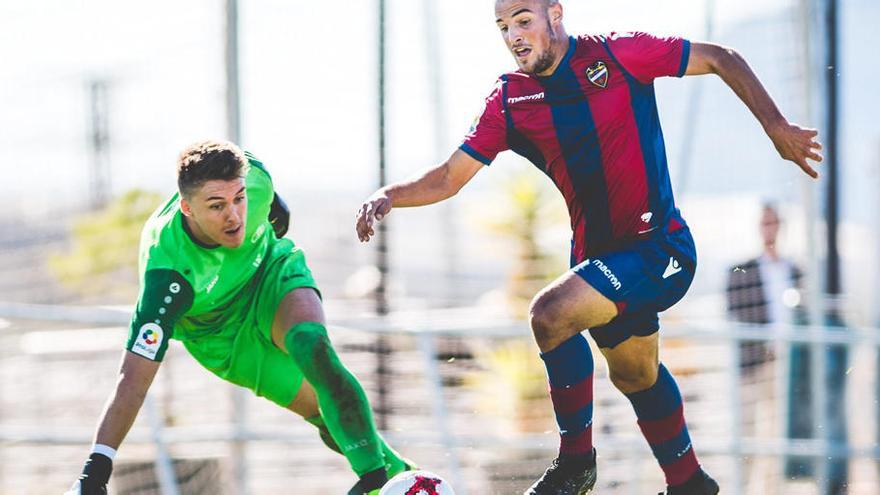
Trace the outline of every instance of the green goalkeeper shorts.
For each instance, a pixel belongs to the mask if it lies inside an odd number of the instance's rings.
[[[270,253],[253,280],[230,305],[218,311],[215,318],[209,319],[201,318],[201,322],[210,321],[211,331],[206,333],[207,328],[192,329],[204,336],[182,342],[188,351],[199,363],[222,379],[251,390],[257,395],[266,398],[286,408],[293,400],[302,384],[303,376],[291,357],[274,345],[271,336],[271,328],[277,308],[285,295],[297,288],[311,288],[320,293],[307,265],[303,251],[287,239],[281,239],[270,248]]]

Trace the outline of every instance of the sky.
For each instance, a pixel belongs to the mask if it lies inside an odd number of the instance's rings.
[[[77,194],[74,184],[86,184],[88,115],[86,88],[89,79],[106,79],[110,85],[111,155],[115,190],[144,184],[165,189],[172,183],[166,172],[176,153],[192,140],[223,134],[223,1],[195,0],[184,3],[162,0],[145,5],[103,0],[86,1],[42,0],[0,3],[0,57],[4,62],[0,145],[4,164],[28,162],[28,175],[45,186],[44,199]],[[372,185],[376,160],[376,3],[371,1],[311,2],[240,1],[243,133],[243,143],[269,162],[282,164],[281,175],[312,188],[357,188]],[[492,1],[450,0],[435,3],[431,28],[437,32],[437,61],[427,58],[425,1],[388,0],[388,126],[389,166],[393,177],[441,160],[459,141],[498,75],[513,66],[494,27]],[[700,38],[705,34],[703,2],[680,1],[565,2],[567,24],[571,32],[643,29]],[[788,2],[719,2],[715,16],[731,23],[777,10]],[[432,67],[439,73],[444,112],[440,136],[445,142],[437,144],[428,76]],[[35,195],[34,187],[6,186]],[[57,179],[57,184],[44,182],[49,174]]]
[[[223,0],[192,0],[184,3],[161,0],[146,5],[106,0],[0,2],[0,60],[4,60],[0,91],[0,157],[5,166],[27,163],[19,181],[0,186],[5,193],[35,199],[21,204],[30,208],[46,202],[75,200],[89,181],[87,82],[98,78],[110,82],[112,184],[116,192],[138,185],[164,190],[174,185],[167,172],[178,151],[193,140],[223,135]],[[280,175],[298,188],[367,191],[375,184],[377,128],[376,1],[292,2],[282,0],[240,1],[243,144],[278,168]],[[398,178],[443,159],[457,145],[498,75],[513,65],[494,26],[492,0],[449,0],[438,2],[388,0],[387,130],[389,176]],[[714,5],[715,38],[742,50],[789,115],[803,116],[803,98],[790,96],[798,68],[797,48],[802,38],[790,19],[798,0],[669,0],[661,2],[627,0],[612,2],[563,2],[569,32],[637,30],[676,34],[695,39],[705,39],[707,6]],[[685,102],[696,84],[704,85],[700,121],[697,155],[712,158],[728,120],[704,118],[723,111],[749,132],[745,138],[756,151],[748,160],[757,162],[776,158],[744,108],[719,81],[661,81],[657,82],[674,178],[687,140]],[[877,124],[861,125],[856,110],[878,101],[867,81],[876,80],[879,64],[859,64],[872,33],[864,23],[880,14],[870,0],[841,0],[844,67],[852,68],[843,74],[844,128],[848,153],[862,163],[878,162],[880,131]],[[719,166],[731,187],[772,189],[766,179],[748,183],[738,166]],[[713,191],[711,174],[695,174],[686,181],[700,191]],[[431,72],[438,74],[441,102],[435,104],[431,91]],[[436,31],[435,49],[429,56],[425,33]],[[433,5],[431,26],[425,18],[426,5]],[[442,107],[438,131],[436,104]]]
[[[26,2],[0,1],[0,167],[16,179],[0,182],[0,190],[8,200],[4,214],[38,218],[61,208],[80,207],[87,202],[89,186],[88,107],[88,82],[101,79],[109,84],[111,185],[115,194],[137,186],[166,193],[174,189],[173,163],[180,150],[192,141],[224,135],[223,0],[154,1],[147,4],[106,0],[36,0]],[[292,2],[285,0],[240,0],[240,18],[243,145],[265,161],[280,188],[296,207],[306,198],[350,204],[351,212],[377,185],[377,20],[376,1]],[[441,161],[459,144],[498,75],[514,67],[494,26],[493,0],[388,0],[387,37],[387,161],[389,178],[395,181]],[[706,251],[731,260],[753,249],[728,237],[751,227],[756,209],[747,207],[741,216],[731,205],[753,205],[766,197],[796,207],[808,186],[795,166],[781,162],[752,116],[719,79],[711,77],[657,80],[656,86],[674,187],[686,217],[705,232]],[[786,115],[807,125],[819,125],[819,67],[805,65],[797,0],[689,0],[589,2],[571,0],[563,2],[568,33],[641,30],[705,40],[708,11],[712,11],[713,40],[737,48],[751,64]],[[868,246],[878,246],[875,235],[880,181],[880,124],[869,110],[880,108],[875,82],[880,78],[880,64],[872,63],[880,6],[876,0],[841,0],[841,113],[842,215],[847,224],[845,250],[853,276],[867,279],[880,272]],[[466,217],[498,188],[499,177],[524,166],[519,158],[507,152],[470,184],[456,214]],[[815,22],[807,30],[821,46],[821,32]],[[814,80],[812,106],[802,77]],[[688,101],[698,92],[701,96],[693,114]]]

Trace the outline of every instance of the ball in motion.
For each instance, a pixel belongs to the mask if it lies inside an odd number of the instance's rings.
[[[455,495],[451,485],[437,475],[427,471],[417,470],[415,471],[407,471],[399,474],[392,478],[380,491],[380,495]]]

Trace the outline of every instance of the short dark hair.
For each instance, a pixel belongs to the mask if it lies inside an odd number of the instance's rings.
[[[197,189],[210,180],[232,180],[244,177],[247,172],[248,162],[242,150],[232,142],[216,140],[208,140],[193,144],[182,151],[177,160],[177,179],[179,191],[184,197],[188,197]]]

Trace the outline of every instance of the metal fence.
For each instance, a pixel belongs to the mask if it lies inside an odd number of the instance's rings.
[[[701,462],[729,494],[828,493],[836,477],[845,472],[848,494],[877,494],[880,453],[877,444],[879,331],[871,328],[761,327],[718,322],[664,322],[661,358],[675,375],[685,400],[688,426]],[[525,324],[470,309],[397,313],[384,318],[353,318],[331,322],[331,335],[344,361],[360,378],[375,407],[379,390],[384,389],[383,434],[394,447],[423,466],[449,478],[459,494],[520,494],[556,454],[557,436],[543,371]],[[118,456],[113,485],[116,494],[339,494],[356,481],[343,458],[324,448],[310,425],[268,402],[221,382],[199,367],[179,345],[172,345],[142,412]],[[97,416],[113,385],[128,314],[122,310],[2,304],[0,313],[6,320],[0,339],[0,494],[59,494],[73,481],[85,457]],[[662,475],[638,431],[629,402],[611,386],[603,360],[595,348],[594,438],[600,461],[598,493],[645,494],[662,490]],[[746,342],[767,344],[769,352],[764,363],[743,369],[741,347]],[[792,425],[809,410],[809,432],[792,434]],[[390,345],[378,353],[377,336]]]

